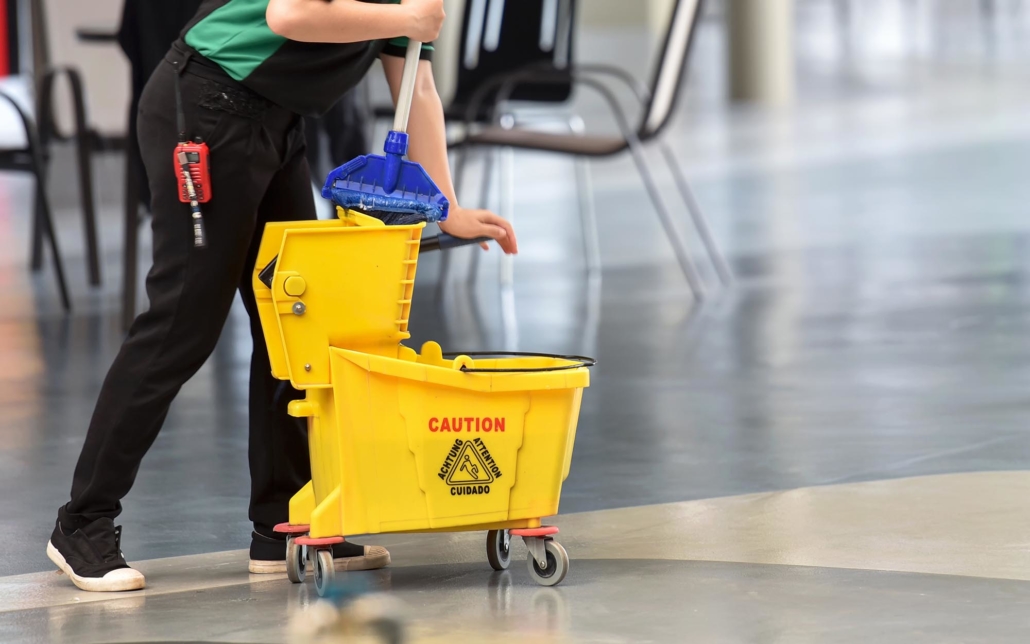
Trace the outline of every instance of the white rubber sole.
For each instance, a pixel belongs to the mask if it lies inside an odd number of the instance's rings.
[[[388,566],[391,562],[390,554],[386,549],[380,546],[365,546],[365,555],[358,557],[342,557],[334,560],[334,569],[339,572],[373,570]],[[286,574],[286,560],[272,561],[250,560],[248,569],[251,574]]]
[[[129,568],[120,569],[109,572],[100,578],[89,578],[76,575],[60,552],[48,540],[47,549],[47,556],[77,587],[85,591],[96,592],[120,592],[144,589],[145,585],[145,576],[135,569]]]

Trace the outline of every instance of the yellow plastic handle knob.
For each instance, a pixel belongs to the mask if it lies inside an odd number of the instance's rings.
[[[294,400],[289,403],[288,408],[288,413],[290,416],[300,418],[313,417],[317,415],[317,409],[315,404],[306,400]]]
[[[306,289],[306,282],[302,276],[289,276],[284,283],[284,290],[287,295],[293,297],[299,297],[303,295]]]

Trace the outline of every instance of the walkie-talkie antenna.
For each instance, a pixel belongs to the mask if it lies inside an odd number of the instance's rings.
[[[183,143],[187,142],[185,119],[182,102],[180,83],[180,74],[179,63],[175,62],[175,76],[174,80],[176,107],[176,123],[178,132],[179,142]]]

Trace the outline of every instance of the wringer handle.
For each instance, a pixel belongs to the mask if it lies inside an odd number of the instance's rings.
[[[436,235],[422,239],[420,246],[420,253],[441,250],[448,250],[468,245],[483,243],[493,241],[488,237],[481,237],[473,239],[458,238],[442,232]]]
[[[396,132],[406,133],[411,109],[422,45],[421,42],[410,40],[407,46],[400,89],[398,96],[394,122],[392,130]]]

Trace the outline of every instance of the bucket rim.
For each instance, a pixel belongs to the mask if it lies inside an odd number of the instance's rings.
[[[459,370],[465,373],[527,373],[550,372],[573,370],[583,368],[591,368],[597,364],[597,360],[590,357],[575,355],[568,355],[533,352],[487,351],[479,352],[446,352],[442,354],[443,358],[452,360],[464,356],[471,358],[496,358],[500,357],[533,358],[546,358],[566,361],[571,363],[546,367],[526,368],[470,368],[463,365]]]

